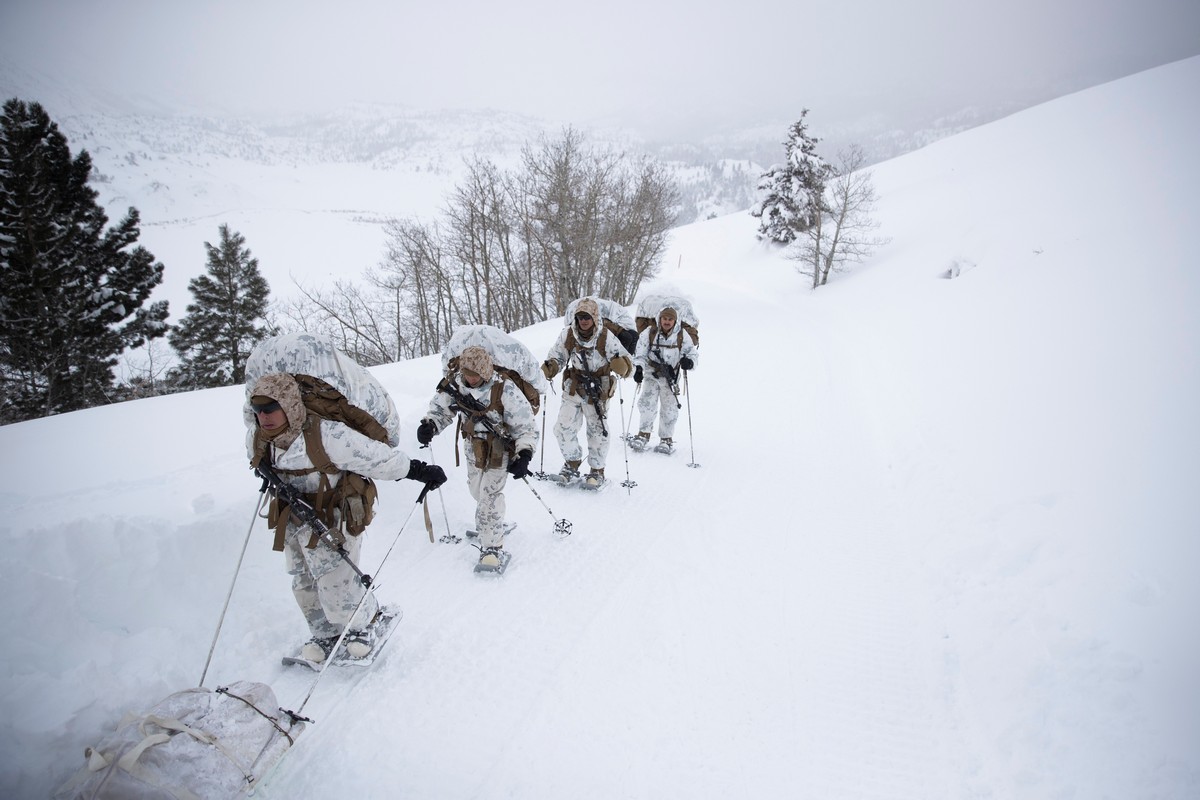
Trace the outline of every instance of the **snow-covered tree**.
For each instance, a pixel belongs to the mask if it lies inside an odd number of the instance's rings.
[[[89,184],[92,160],[85,150],[73,158],[66,139],[39,104],[13,99],[5,103],[0,121],[0,422],[13,422],[111,402],[117,355],[166,333],[167,301],[142,307],[161,280],[164,269],[145,248],[135,245],[139,236],[139,215],[133,207],[115,228],[106,229],[108,220]]]
[[[812,278],[813,289],[826,284],[831,273],[843,269],[847,264],[860,262],[890,240],[873,234],[880,225],[870,216],[877,198],[863,149],[856,145],[851,145],[839,154],[840,166],[831,172],[823,211],[798,237],[788,256],[796,262],[798,271]]]
[[[272,332],[266,321],[269,287],[245,243],[244,237],[223,224],[219,228],[220,244],[204,243],[207,254],[207,274],[191,279],[188,287],[195,300],[187,306],[187,314],[171,332],[169,339],[181,362],[175,378],[176,383],[188,388],[214,387],[242,383],[245,377],[245,362],[253,347]]]
[[[757,237],[782,244],[790,244],[803,232],[816,222],[823,210],[822,204],[827,180],[831,172],[830,168],[816,153],[815,148],[819,140],[809,135],[804,122],[809,110],[803,109],[800,119],[789,127],[788,138],[784,143],[785,151],[785,163],[774,166],[761,176],[758,188],[760,200],[749,212],[760,219]]]

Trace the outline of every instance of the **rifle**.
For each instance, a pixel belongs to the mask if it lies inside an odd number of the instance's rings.
[[[512,437],[502,433],[486,414],[486,407],[479,401],[471,396],[462,394],[450,379],[442,379],[439,389],[450,395],[453,401],[449,408],[453,411],[466,414],[473,420],[481,422],[488,431],[501,441],[507,451],[515,454],[515,441]]]
[[[579,382],[585,394],[595,411],[600,422],[603,436],[607,438],[608,434],[605,423],[606,418],[603,407],[600,401],[601,387],[601,379],[591,369],[577,369],[576,378]],[[587,363],[586,351],[581,351],[582,358],[585,368]]]
[[[344,540],[334,535],[318,516],[315,508],[307,501],[299,490],[283,481],[264,456],[253,470],[263,481],[259,491],[264,494],[270,489],[272,494],[315,533],[321,541],[340,556],[358,576],[363,586],[369,589],[371,585],[371,577],[363,573],[349,556],[344,547]]]
[[[661,351],[661,347],[655,345],[654,354],[661,360],[657,361],[651,359],[649,362],[654,371],[656,377],[658,377],[661,369],[665,375],[669,385],[676,399],[677,408],[682,408],[682,404],[678,400],[679,393],[678,380],[678,370],[666,364]]]

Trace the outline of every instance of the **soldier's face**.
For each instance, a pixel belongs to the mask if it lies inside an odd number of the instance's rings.
[[[256,412],[257,419],[260,427],[267,431],[273,431],[278,429],[287,425],[287,419],[286,414],[278,404],[272,404],[275,406],[274,410]]]
[[[590,330],[594,324],[593,318],[589,314],[583,313],[579,313],[575,318],[580,330],[585,332]]]
[[[472,388],[479,386],[482,382],[482,377],[478,374],[472,371],[464,369],[462,374],[465,383]]]
[[[668,333],[672,331],[677,319],[672,316],[665,316],[665,315],[660,318],[660,327],[664,333]]]

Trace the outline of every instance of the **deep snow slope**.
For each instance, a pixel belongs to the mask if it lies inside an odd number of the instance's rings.
[[[1197,252],[1184,223],[1199,217],[1192,158],[1200,59],[1192,59],[1049,103],[879,166],[875,174],[886,246],[853,272],[812,293],[781,254],[754,242],[754,219],[737,214],[677,230],[658,282],[689,294],[702,318],[702,361],[690,380],[673,457],[609,451],[610,488],[600,494],[512,483],[507,493],[514,564],[500,581],[473,575],[470,545],[430,544],[410,481],[387,485],[363,555],[383,599],[403,605],[406,617],[385,656],[347,693],[352,673],[327,674],[305,711],[317,720],[259,795],[270,797],[702,797],[927,798],[1193,797],[1200,793],[1200,659],[1197,502],[1200,391]],[[0,783],[7,797],[46,797],[121,714],[198,681],[253,513],[257,487],[241,453],[240,389],[230,388],[123,404],[0,428],[5,470],[0,568],[6,576]],[[205,685],[248,679],[268,681],[291,708],[311,689],[311,674],[285,670],[277,659],[306,635],[262,522],[254,526]],[[446,465],[452,479],[430,505],[436,535],[469,525],[473,509],[449,434],[418,454],[411,436],[438,378],[436,357],[376,369],[395,399],[414,454]],[[556,333],[553,321],[515,334],[540,357]],[[627,381],[612,406],[612,430],[631,412],[635,387]],[[534,461],[552,472],[562,463],[551,444]],[[562,540],[551,531],[555,517],[572,521],[575,533]],[[548,397],[547,434],[559,403]]]

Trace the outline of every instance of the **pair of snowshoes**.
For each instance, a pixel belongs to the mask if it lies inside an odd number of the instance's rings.
[[[643,452],[649,449],[650,433],[640,433],[636,435],[629,437],[628,442],[631,450],[638,452]],[[652,448],[654,452],[668,455],[673,453],[675,449],[671,438],[663,438],[657,445]]]
[[[578,468],[582,462],[567,462],[557,475],[551,477],[553,481],[564,487],[576,485],[581,489],[594,491],[603,488],[607,483],[604,473],[604,468],[592,468],[586,476],[582,476]]]
[[[330,660],[332,666],[348,666],[367,667],[374,663],[402,617],[402,612],[397,606],[382,606],[366,629],[348,633],[335,654],[330,652],[337,642],[337,637],[326,639],[314,639],[304,645],[296,656],[283,656],[282,664],[304,666],[317,672],[323,669],[326,660]]]

